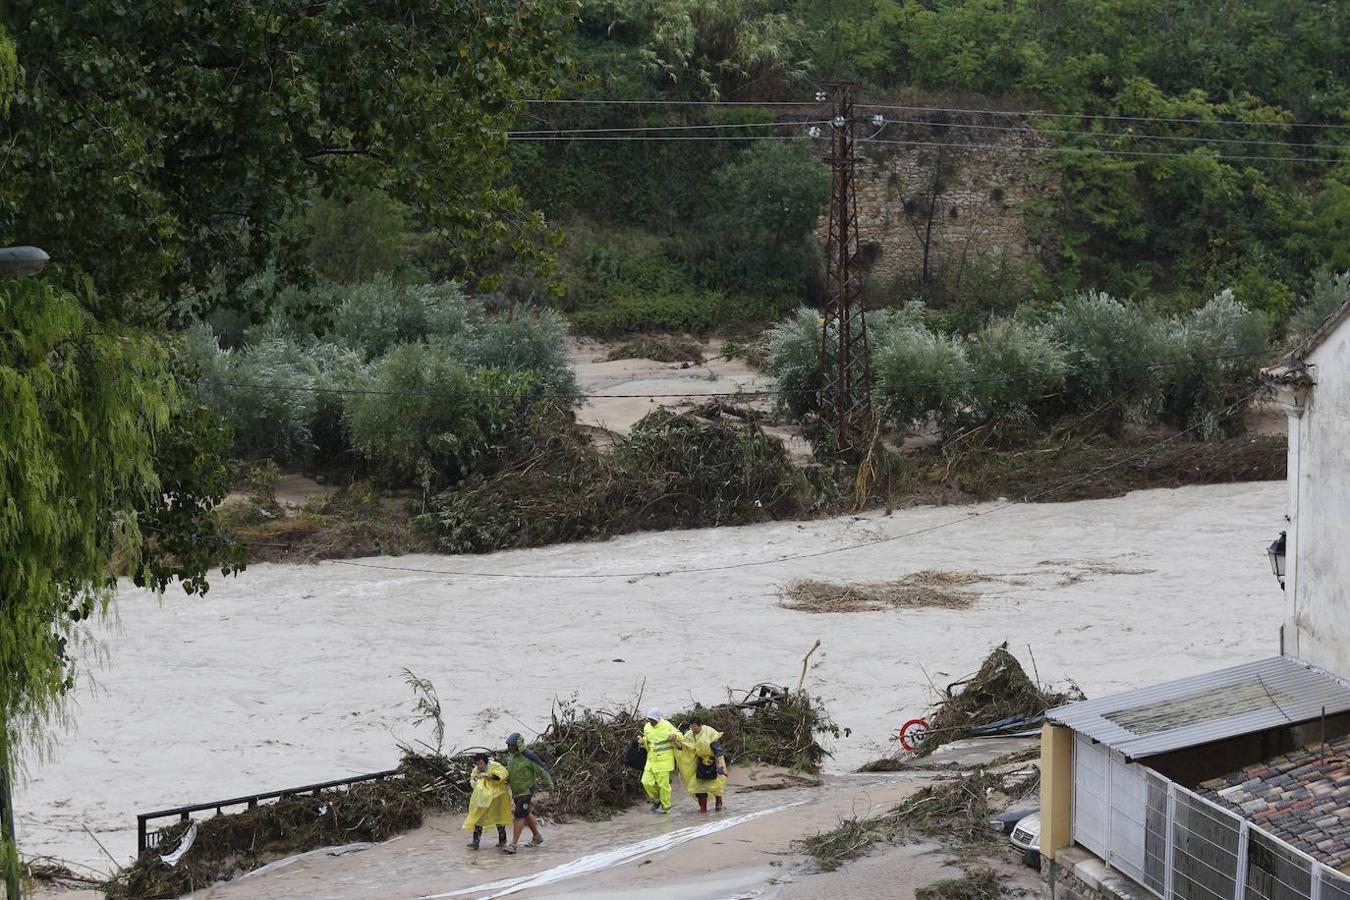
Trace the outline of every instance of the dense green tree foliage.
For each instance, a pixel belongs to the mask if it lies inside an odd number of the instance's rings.
[[[378,187],[414,209],[420,222],[444,234],[454,262],[466,265],[499,244],[526,248],[538,223],[502,179],[506,171],[503,131],[521,98],[549,90],[557,61],[552,49],[566,0],[474,0],[470,2],[362,0],[321,4],[248,0],[195,5],[169,1],[64,3],[12,0],[5,20],[18,47],[23,76],[14,97],[6,142],[7,177],[0,195],[0,231],[42,246],[70,273],[87,273],[98,292],[101,316],[156,322],[170,299],[180,311],[234,295],[233,287],[273,264],[293,273],[305,261],[288,222],[317,190],[326,194]]]

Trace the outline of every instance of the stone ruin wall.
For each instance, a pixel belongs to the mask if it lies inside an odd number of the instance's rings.
[[[875,128],[858,125],[860,158],[856,173],[860,247],[873,284],[883,287],[898,284],[917,285],[921,280],[929,207],[935,170],[940,166],[942,174],[928,238],[930,280],[942,279],[950,284],[978,265],[989,271],[1002,270],[1020,280],[1028,265],[1042,258],[1042,250],[1028,234],[1028,205],[1035,200],[1051,200],[1058,193],[1057,182],[1040,163],[1050,142],[1019,117],[923,113],[924,122],[943,122],[935,126],[900,122],[888,123],[877,137],[881,140],[913,142],[880,144],[863,141]],[[822,243],[827,237],[827,223],[823,217],[819,229]]]

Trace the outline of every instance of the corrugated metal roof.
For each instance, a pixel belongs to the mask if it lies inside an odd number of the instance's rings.
[[[1319,718],[1324,711],[1329,715],[1350,710],[1350,687],[1325,671],[1290,657],[1281,656],[1100,698],[1073,703],[1047,712],[1046,719],[1073,729],[1135,759]]]

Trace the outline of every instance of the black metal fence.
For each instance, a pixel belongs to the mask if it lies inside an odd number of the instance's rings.
[[[137,816],[137,856],[159,846],[161,832],[168,826],[150,827],[151,822],[170,818],[185,822],[191,819],[192,813],[214,810],[217,815],[223,814],[226,808],[233,807],[255,808],[261,803],[306,794],[316,795],[325,790],[347,787],[356,784],[377,781],[399,776],[401,769],[390,769],[384,771],[253,795],[144,813]]]

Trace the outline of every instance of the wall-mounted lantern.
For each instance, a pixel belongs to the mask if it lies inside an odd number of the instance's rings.
[[[1273,572],[1279,581],[1282,589],[1284,590],[1286,570],[1286,531],[1281,531],[1279,537],[1269,545],[1266,552]]]

